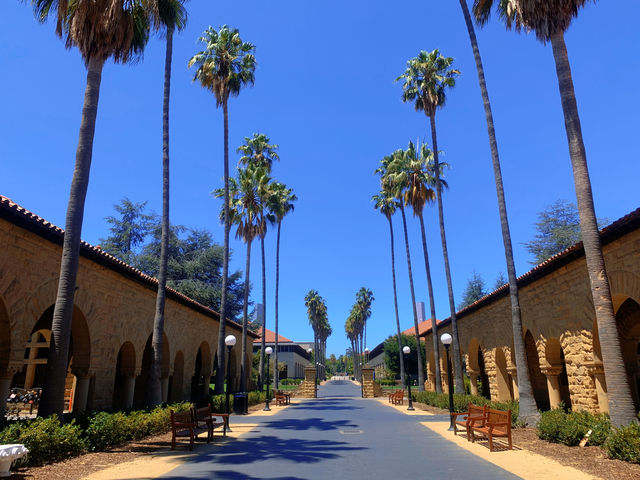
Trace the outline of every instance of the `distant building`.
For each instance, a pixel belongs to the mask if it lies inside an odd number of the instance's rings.
[[[424,322],[426,320],[425,306],[424,302],[416,302],[417,315],[418,323]]]
[[[285,370],[280,372],[280,379],[289,378],[304,378],[304,367],[310,364],[311,355],[306,351],[313,346],[313,342],[295,342],[278,334],[278,362],[286,364]],[[266,328],[265,346],[275,348],[275,332]],[[260,352],[261,346],[262,336],[264,329],[262,328],[256,333],[261,336],[253,341],[253,353]]]

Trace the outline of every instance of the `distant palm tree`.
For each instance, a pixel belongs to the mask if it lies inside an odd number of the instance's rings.
[[[267,217],[272,224],[277,224],[276,263],[275,292],[275,336],[274,367],[275,389],[278,389],[279,376],[277,371],[278,353],[278,331],[279,325],[278,321],[279,303],[279,267],[280,239],[281,227],[282,221],[287,214],[294,211],[294,202],[298,200],[292,189],[287,188],[285,184],[278,182],[273,182],[270,189],[270,194],[267,202],[267,206],[269,213]]]
[[[169,212],[169,186],[170,182],[169,169],[169,112],[173,35],[175,30],[179,31],[185,28],[187,19],[187,12],[183,4],[185,0],[158,0],[160,27],[165,35],[166,45],[164,80],[163,111],[163,147],[162,176],[163,182],[161,232],[161,248],[159,262],[158,284],[152,341],[152,360],[148,378],[147,395],[147,404],[152,405],[162,404],[161,375],[163,340],[165,299],[166,295],[167,269],[169,252],[169,231],[170,227]]]
[[[450,69],[454,58],[442,56],[437,49],[431,52],[421,51],[418,56],[408,61],[406,72],[397,79],[404,81],[402,98],[404,102],[413,101],[416,111],[423,111],[430,120],[433,152],[433,172],[435,183],[443,257],[448,291],[453,342],[453,351],[455,378],[455,387],[457,392],[465,392],[455,306],[444,221],[441,181],[435,117],[437,109],[444,106],[446,99],[446,89],[455,86],[455,80],[459,73],[458,69]],[[437,343],[438,339],[434,331],[433,339]]]
[[[398,206],[398,200],[392,196],[388,190],[382,189],[380,193],[372,197],[374,202],[374,207],[382,213],[388,221],[390,232],[391,269],[394,300],[395,316],[396,320],[398,347],[400,352],[403,349],[398,307],[395,268],[394,235],[392,218]],[[401,385],[405,385],[405,381],[404,362],[400,362],[400,373]]]
[[[242,239],[247,245],[244,288],[242,334],[242,347],[241,368],[240,391],[247,391],[246,378],[247,367],[246,363],[247,351],[248,309],[250,278],[250,268],[251,248],[253,240],[261,235],[265,224],[261,217],[263,206],[262,202],[263,196],[262,191],[267,188],[270,180],[265,168],[252,164],[245,168],[239,168],[237,180],[230,177],[229,192],[230,196],[229,219],[231,223],[237,225],[236,238]],[[224,190],[218,188],[214,194],[218,197],[224,197]]]
[[[488,94],[482,61],[471,17],[465,0],[459,0],[462,10],[474,55],[484,107],[489,139],[496,190],[509,286],[511,306],[512,329],[514,342],[514,357],[516,361],[520,411],[519,415],[525,423],[534,424],[539,416],[536,406],[528,368],[528,361],[524,342],[516,272],[511,239],[498,149],[490,101]]]
[[[508,28],[532,30],[542,43],[551,42],[555,62],[573,173],[581,227],[581,232],[598,330],[607,385],[610,415],[613,425],[620,426],[637,421],[635,410],[621,349],[608,278],[604,261],[595,211],[586,155],[568,55],[564,38],[564,33],[587,0],[557,0],[550,3],[546,0],[501,0],[497,5],[500,15]],[[475,0],[474,14],[479,24],[487,23],[494,0]]]
[[[227,297],[229,258],[229,233],[230,229],[229,212],[229,167],[228,126],[228,101],[231,96],[238,96],[243,87],[254,84],[256,62],[254,54],[255,47],[250,43],[241,41],[238,30],[224,25],[217,30],[210,26],[198,40],[205,44],[205,49],[192,57],[189,62],[189,66],[197,66],[194,79],[214,94],[217,107],[222,107],[224,119],[224,197],[223,201],[224,217],[224,241],[223,258],[222,287],[220,306],[220,317],[217,352],[218,366],[216,373],[215,393],[223,393],[225,366],[225,340],[227,305]]]
[[[264,134],[254,133],[253,138],[245,137],[245,144],[238,147],[237,151],[244,155],[240,158],[240,163],[248,165],[252,164],[260,166],[270,173],[273,161],[280,159],[277,153],[279,146],[276,144],[270,144],[270,139]],[[266,311],[266,279],[265,256],[264,241],[267,230],[265,222],[266,210],[260,212],[261,221],[264,225],[260,236],[261,246],[262,272],[263,333],[261,340],[261,347],[259,365],[258,389],[263,391],[264,385],[265,336],[267,320]],[[262,189],[265,196],[269,196],[269,189]],[[274,368],[277,368],[277,354],[276,352]],[[267,200],[265,197],[261,205],[265,205]]]
[[[52,322],[49,355],[42,397],[38,412],[41,417],[56,413],[61,415],[63,411],[65,382],[67,372],[72,319],[85,200],[88,186],[99,95],[103,66],[107,59],[112,58],[115,62],[126,63],[140,58],[149,36],[149,11],[138,1],[123,2],[114,0],[97,2],[89,0],[32,0],[35,17],[43,23],[50,15],[56,17],[56,35],[64,38],[67,48],[77,47],[87,67],[87,78],[75,165],[67,210],[57,293]]]
[[[314,352],[313,352],[315,363],[316,379],[319,375],[318,369],[320,361],[320,333],[324,319],[326,321],[326,305],[324,300],[316,290],[310,290],[306,295],[304,299],[307,310],[309,322],[314,332]]]
[[[381,175],[381,180],[382,188],[388,191],[390,195],[398,200],[402,219],[408,270],[414,325],[414,331],[416,340],[417,348],[423,348],[419,339],[419,332],[415,293],[413,279],[408,235],[404,205],[404,195],[405,191],[408,187],[408,179],[406,178],[402,182],[398,177],[393,175],[391,165],[395,160],[396,164],[404,158],[405,153],[402,149],[398,149],[390,155],[383,158],[378,169],[376,169],[374,173]],[[417,358],[418,368],[418,384],[419,391],[424,391],[424,369],[422,361],[422,355],[418,352]]]

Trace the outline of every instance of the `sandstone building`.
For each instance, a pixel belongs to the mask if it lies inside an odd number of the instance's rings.
[[[144,404],[146,380],[150,362],[150,349],[157,285],[157,281],[94,246],[83,241],[78,272],[67,383],[67,409],[76,411],[104,408],[126,408]],[[0,196],[0,398],[5,398],[11,386],[31,388],[41,384],[47,359],[48,345],[58,280],[63,230],[21,207],[5,197]],[[167,401],[187,400],[208,392],[217,347],[219,320],[218,313],[171,289],[167,289],[162,375],[162,398]],[[235,335],[239,341],[233,349],[230,363],[236,389],[239,384],[241,348],[241,327],[237,323],[227,322],[227,334]],[[250,354],[255,335],[250,334],[247,340],[247,365],[251,364]]]

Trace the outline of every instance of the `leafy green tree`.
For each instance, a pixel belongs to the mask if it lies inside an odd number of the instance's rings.
[[[495,3],[501,18],[509,29],[532,31],[543,44],[550,42],[555,63],[572,168],[581,227],[581,231],[597,324],[607,385],[609,406],[612,424],[619,427],[637,421],[634,403],[624,363],[617,327],[608,277],[602,251],[602,246],[596,217],[584,143],[568,54],[563,35],[587,0],[501,0]],[[475,18],[482,24],[488,22],[494,0],[476,0],[474,7]]]
[[[391,268],[395,315],[397,334],[398,348],[401,349],[401,332],[398,307],[395,268],[394,235],[392,218],[398,206],[398,200],[392,196],[388,189],[382,188],[381,192],[373,197],[374,207],[382,213],[388,221],[390,233]],[[400,377],[402,384],[405,384],[404,362],[400,362]]]
[[[112,226],[109,227],[110,235],[105,238],[100,238],[101,247],[104,251],[129,264],[133,264],[139,251],[139,247],[143,244],[152,227],[153,216],[144,212],[148,202],[133,202],[126,197],[113,207],[119,216],[109,216],[105,218],[106,222]]]
[[[481,298],[487,295],[485,283],[481,275],[474,271],[471,277],[468,281],[463,294],[463,297],[458,307],[460,309],[472,304]]]
[[[286,215],[294,211],[294,202],[297,201],[297,197],[293,192],[293,190],[289,188],[283,183],[275,181],[271,184],[269,197],[267,200],[267,207],[269,212],[266,217],[270,223],[277,225],[276,256],[275,296],[275,340],[274,365],[278,364],[278,359],[279,297],[279,280],[280,278],[279,271],[281,227],[282,221]],[[278,383],[279,379],[277,375],[275,377],[275,389],[278,389]]]
[[[405,362],[401,362],[400,349],[394,336],[390,336],[384,341],[383,349],[385,356],[385,369],[392,374],[395,379],[399,378],[401,365]],[[401,334],[401,343],[402,347],[409,346],[411,351],[407,359],[408,369],[407,375],[414,378],[418,377],[418,356],[415,337]],[[419,349],[422,357],[422,363],[426,365],[426,354],[424,349]]]
[[[140,58],[149,36],[149,13],[145,7],[146,2],[138,1],[107,0],[98,2],[89,0],[31,0],[35,16],[39,22],[45,22],[50,15],[56,20],[56,34],[64,40],[67,48],[77,47],[87,68],[87,77],[74,171],[68,202],[59,278],[51,331],[51,343],[42,397],[38,411],[39,415],[44,417],[54,414],[61,415],[63,411],[65,383],[68,364],[72,317],[85,201],[88,187],[101,78],[104,64],[110,58],[119,63],[127,63]]]
[[[254,84],[254,75],[256,64],[254,53],[255,47],[250,43],[242,41],[237,30],[224,25],[217,30],[210,26],[198,40],[205,44],[205,49],[192,57],[189,62],[189,66],[197,66],[194,80],[213,93],[216,99],[216,106],[223,108],[224,128],[224,196],[223,202],[224,216],[224,248],[221,297],[220,306],[220,321],[217,352],[219,368],[216,375],[216,388],[215,393],[219,394],[223,393],[225,357],[225,339],[227,308],[227,293],[229,258],[229,234],[230,230],[229,207],[229,156],[228,133],[228,101],[230,97],[238,95],[245,86]]]
[[[149,371],[147,391],[147,404],[156,406],[162,402],[161,381],[162,352],[163,348],[164,312],[166,294],[169,230],[170,226],[169,213],[169,186],[170,182],[169,169],[169,110],[173,40],[174,30],[180,31],[186,27],[187,13],[183,4],[185,0],[158,0],[158,27],[164,35],[166,43],[165,52],[164,86],[163,101],[163,116],[162,181],[163,185],[162,200],[162,223],[160,265],[158,276],[158,284],[152,341],[152,363]]]
[[[433,155],[433,167],[431,173],[435,181],[440,233],[449,301],[453,343],[453,349],[455,388],[457,392],[464,392],[464,386],[461,354],[457,324],[456,312],[447,245],[443,209],[441,172],[437,139],[436,122],[436,112],[446,104],[446,90],[454,87],[456,79],[460,73],[457,69],[450,68],[453,63],[453,58],[442,56],[437,49],[431,52],[421,51],[418,56],[408,61],[405,73],[396,80],[404,80],[402,97],[404,102],[413,102],[416,111],[423,111],[430,121]],[[434,321],[433,330],[434,351],[438,352],[439,339],[437,333],[437,327]]]

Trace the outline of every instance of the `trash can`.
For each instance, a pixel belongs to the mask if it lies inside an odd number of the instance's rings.
[[[233,412],[237,415],[241,415],[248,414],[248,394],[245,392],[234,393]]]

